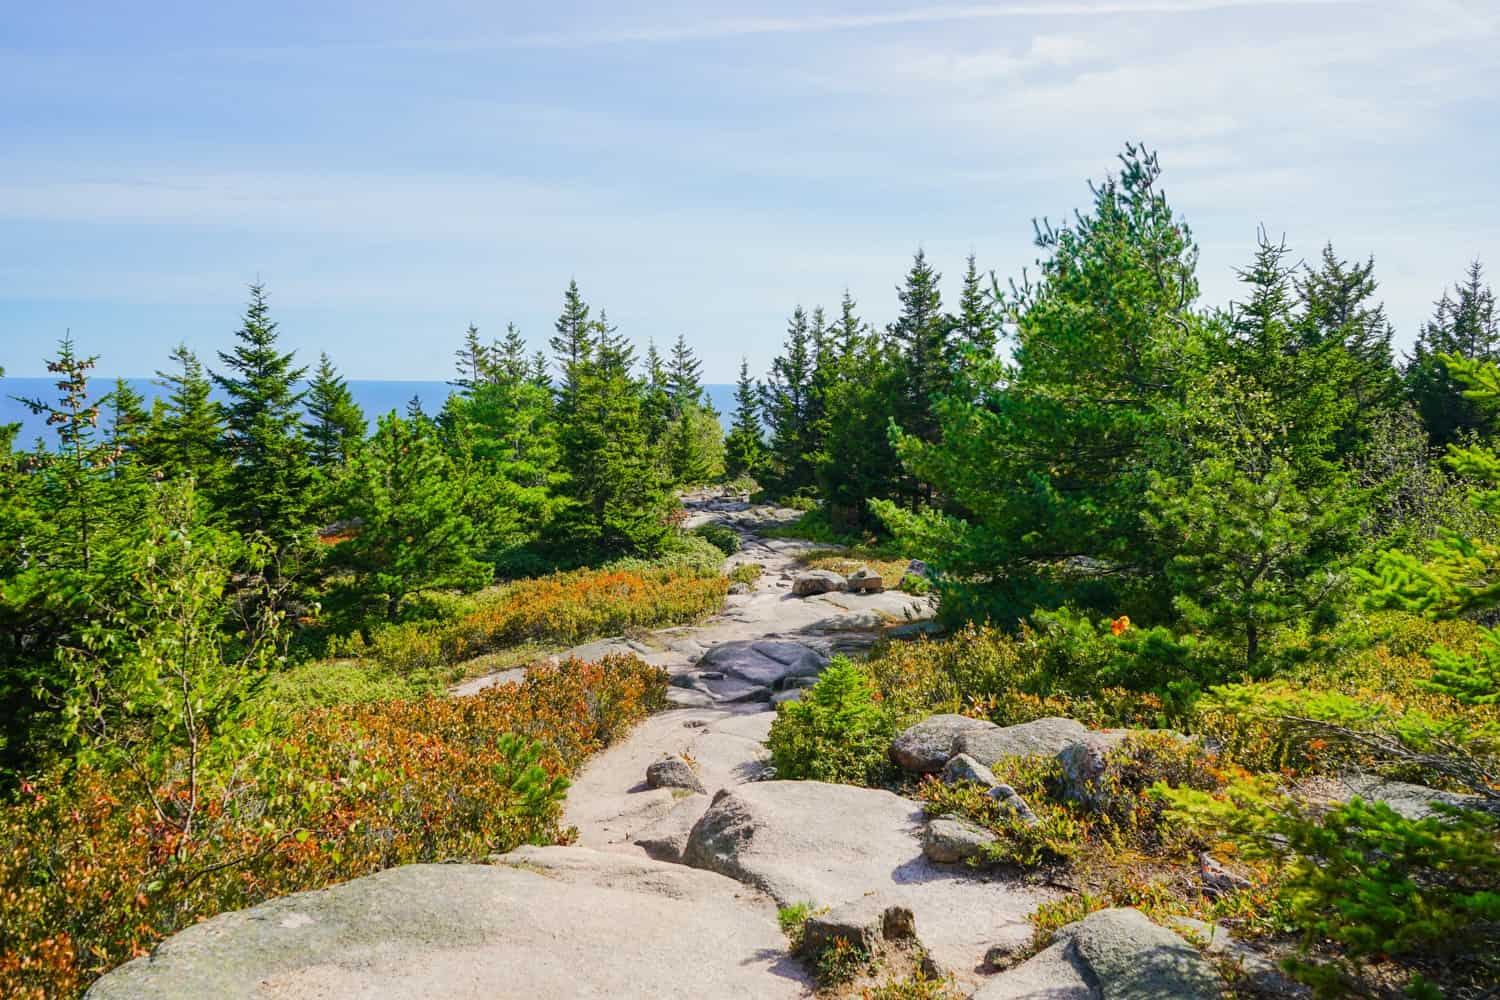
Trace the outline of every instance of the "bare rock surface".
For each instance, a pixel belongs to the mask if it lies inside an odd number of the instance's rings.
[[[948,864],[964,862],[982,855],[986,846],[997,841],[995,835],[987,829],[957,815],[944,815],[930,821],[923,837],[923,853],[931,861]]]
[[[490,865],[416,865],[400,867],[323,890],[287,896],[200,923],[173,936],[152,955],[135,960],[104,977],[87,994],[94,1000],[223,1000],[326,997],[404,1000],[422,998],[705,996],[806,997],[806,974],[785,956],[772,904],[721,877],[681,867],[573,848],[519,850]]]
[[[1019,942],[1030,938],[1029,913],[1050,894],[1004,879],[933,863],[923,855],[920,837],[926,823],[920,805],[889,792],[809,781],[766,781],[722,791],[692,831],[684,858],[686,864],[723,874],[768,893],[784,906],[802,902],[834,907],[875,892],[890,905],[906,906],[913,913],[921,938],[935,962],[972,985],[987,948],[999,941]]]
[[[907,907],[892,903],[883,895],[875,893],[862,896],[825,912],[816,913],[807,919],[804,930],[803,947],[808,953],[817,954],[840,938],[873,954],[886,943],[917,940],[914,914]]]
[[[1057,717],[1048,717],[1017,725],[971,730],[961,734],[955,745],[956,752],[966,754],[985,766],[992,767],[1005,757],[1053,756],[1069,746],[1089,736],[1088,728],[1074,720]]]

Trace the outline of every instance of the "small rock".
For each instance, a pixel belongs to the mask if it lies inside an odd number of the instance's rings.
[[[926,579],[930,578],[930,573],[928,565],[923,560],[917,559],[912,559],[908,564],[903,575],[910,575]]]
[[[1018,945],[1014,943],[994,945],[987,949],[983,961],[992,969],[1002,969],[1009,965],[1019,950]]]
[[[930,717],[908,728],[894,740],[889,752],[890,759],[905,770],[921,773],[939,772],[959,751],[956,746],[963,735],[973,732],[998,729],[993,723],[954,714],[945,714]]]
[[[987,789],[993,789],[1000,783],[991,770],[967,754],[961,753],[950,759],[942,770],[942,781],[947,784],[953,784],[961,782],[971,782],[982,786]]]
[[[796,596],[811,596],[844,590],[846,583],[845,578],[839,574],[825,570],[814,570],[796,575],[792,585],[792,593]]]
[[[1005,757],[1051,756],[1089,736],[1089,730],[1080,723],[1067,718],[1049,717],[1013,726],[978,728],[962,733],[955,742],[954,752],[967,754],[984,765],[991,766]]]
[[[1233,939],[1222,926],[1183,916],[1170,916],[1165,919],[1172,929],[1209,955],[1226,960],[1236,971],[1239,979],[1246,981],[1255,989],[1257,995],[1269,997],[1311,997],[1311,990],[1287,978],[1274,960],[1244,942]]]
[[[777,706],[789,702],[797,702],[801,701],[806,689],[802,688],[791,688],[782,691],[776,692],[771,695],[770,702],[772,706]]]
[[[1008,784],[998,783],[987,792],[988,796],[1008,808],[1009,812],[1027,826],[1034,826],[1039,824],[1040,820],[1021,796]]]
[[[649,765],[646,772],[646,783],[651,789],[668,788],[682,788],[701,793],[706,793],[706,789],[692,767],[680,757],[668,757]]]
[[[955,815],[944,815],[930,822],[924,835],[923,852],[929,860],[941,863],[957,863],[982,855],[984,846],[998,839],[989,830]]]
[[[681,724],[686,728],[705,728],[708,724],[708,720],[702,719],[693,719],[685,721]]]
[[[747,595],[752,593],[752,588],[749,583],[741,582],[734,582],[728,589],[727,594],[734,596],[738,596]]]
[[[1247,879],[1231,871],[1206,852],[1199,855],[1199,871],[1205,893],[1210,896],[1215,897],[1250,888],[1252,883]]]
[[[810,917],[804,926],[803,949],[807,954],[818,955],[839,937],[871,954],[877,953],[884,944],[917,939],[913,912],[905,906],[891,904],[878,894],[858,897],[827,912]]]
[[[1063,773],[1062,792],[1064,797],[1093,810],[1107,810],[1112,804],[1116,793],[1111,791],[1112,782],[1107,779],[1110,752],[1124,744],[1136,731],[1130,730],[1112,730],[1088,733],[1085,738],[1061,750],[1057,755]],[[1186,744],[1192,744],[1188,737],[1175,733],[1168,734]]]
[[[878,593],[884,590],[882,577],[865,566],[861,566],[847,577],[846,588],[849,592],[870,593]]]

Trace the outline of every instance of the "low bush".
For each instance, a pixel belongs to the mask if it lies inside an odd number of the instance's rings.
[[[182,761],[164,771],[177,776],[146,789],[129,776],[85,764],[28,781],[0,813],[0,995],[19,998],[74,997],[107,969],[147,952],[158,940],[193,922],[275,896],[325,886],[398,864],[454,860],[476,861],[524,843],[553,843],[570,837],[559,825],[565,780],[581,762],[665,702],[666,675],[632,657],[611,657],[598,664],[572,661],[531,669],[525,679],[461,700],[441,696],[317,709],[302,714],[255,752],[209,771],[189,772]],[[191,795],[198,797],[199,823],[188,833],[162,817],[176,813]]]
[[[477,596],[474,609],[455,621],[406,623],[374,630],[367,638],[359,633],[331,644],[334,656],[371,660],[382,667],[404,675],[451,674],[451,665],[511,645],[529,642],[571,644],[632,629],[692,623],[720,609],[729,584],[718,570],[723,558],[709,545],[718,560],[712,574],[661,566],[576,571],[513,584]]]
[[[739,551],[742,545],[739,533],[733,529],[725,525],[717,523],[708,523],[695,528],[692,533],[698,537],[708,542],[726,556],[731,555]]]
[[[742,583],[753,586],[759,579],[765,568],[759,563],[742,563],[731,570],[727,575],[731,583]]]
[[[894,729],[887,715],[876,702],[876,690],[863,672],[843,657],[834,659],[800,701],[783,703],[771,728],[768,743],[778,779],[802,779],[872,785],[881,783],[890,768],[886,755]]]

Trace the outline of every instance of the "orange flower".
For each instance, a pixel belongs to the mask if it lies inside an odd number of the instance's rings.
[[[1111,632],[1114,636],[1118,636],[1124,633],[1130,627],[1131,622],[1128,616],[1123,615],[1111,621]]]

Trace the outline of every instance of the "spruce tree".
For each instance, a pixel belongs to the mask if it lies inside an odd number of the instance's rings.
[[[593,353],[597,337],[596,324],[591,324],[589,307],[582,298],[576,280],[570,280],[564,299],[563,309],[555,323],[555,334],[549,341],[560,375],[558,392],[560,408],[565,411],[572,409],[577,389],[577,379],[579,367],[589,361]]]
[[[702,364],[687,344],[684,336],[679,334],[673,346],[670,361],[667,367],[667,390],[671,399],[673,417],[678,416],[686,407],[701,405],[703,390],[701,378]]]
[[[795,309],[788,326],[783,352],[773,361],[770,373],[762,389],[762,410],[769,428],[769,474],[772,486],[785,497],[814,485],[814,452],[808,447],[811,430],[809,405],[815,362],[807,314],[799,304]]]
[[[956,374],[965,372],[972,359],[980,363],[994,357],[999,343],[1000,325],[998,313],[991,307],[988,296],[983,286],[975,255],[971,253],[967,260],[956,313],[948,321],[952,332],[950,369]]]
[[[456,377],[448,383],[463,391],[470,391],[489,379],[492,362],[492,348],[481,342],[478,327],[471,323],[466,330],[463,343],[455,352]]]
[[[952,383],[948,317],[943,313],[939,285],[941,277],[928,263],[923,251],[918,249],[903,286],[897,290],[902,312],[888,330],[888,335],[900,353],[904,368],[904,381],[899,409],[894,415],[905,432],[929,444],[938,441],[938,428],[935,405],[937,399],[947,394]]]
[[[397,618],[407,595],[437,588],[475,589],[489,581],[493,569],[479,559],[479,536],[464,507],[460,480],[440,443],[433,423],[427,419],[403,420],[393,412],[379,420],[378,429],[355,461],[349,511],[361,524],[354,538],[340,546],[340,555],[357,575],[362,593],[389,621]]]
[[[306,409],[309,420],[304,425],[309,458],[313,464],[321,469],[329,469],[347,464],[363,442],[367,428],[365,416],[354,400],[345,380],[338,374],[327,354],[323,352],[307,393]]]
[[[223,407],[211,397],[212,385],[198,357],[184,345],[178,345],[169,355],[179,368],[177,372],[157,372],[158,384],[167,392],[155,414],[146,447],[148,463],[170,478],[192,475],[199,484],[201,495],[219,496],[228,467],[219,447],[224,431]]]
[[[123,378],[117,378],[113,390],[104,399],[109,419],[109,431],[108,442],[118,465],[133,465],[141,458],[140,453],[149,432],[150,418],[145,408],[145,398]]]
[[[527,345],[519,330],[514,323],[508,323],[504,339],[496,345],[489,349],[489,367],[494,370],[491,377],[500,376],[515,382],[529,378],[532,373],[532,363],[526,355]]]
[[[755,477],[762,468],[766,458],[762,431],[759,394],[750,374],[748,359],[742,359],[735,395],[736,406],[730,432],[725,443],[727,472],[732,477],[746,475]]]
[[[675,414],[670,387],[670,380],[665,363],[653,340],[649,340],[644,365],[644,383],[643,416],[648,440],[653,446],[660,445],[666,438]]]
[[[1487,437],[1498,427],[1493,412],[1479,406],[1465,396],[1463,386],[1450,373],[1444,356],[1455,355],[1477,361],[1500,361],[1500,314],[1496,313],[1494,293],[1484,280],[1482,264],[1476,260],[1471,264],[1465,281],[1456,286],[1451,296],[1446,291],[1436,304],[1434,317],[1420,331],[1412,354],[1403,373],[1408,396],[1420,415],[1434,446],[1448,446],[1472,431]]]
[[[271,320],[264,286],[251,285],[251,299],[233,351],[218,353],[226,372],[212,374],[213,381],[228,397],[223,451],[231,463],[220,504],[232,523],[243,534],[263,533],[279,548],[288,546],[305,531],[313,474],[299,430],[303,392],[296,387],[307,371],[294,365],[294,353],[277,350],[277,325]]]

